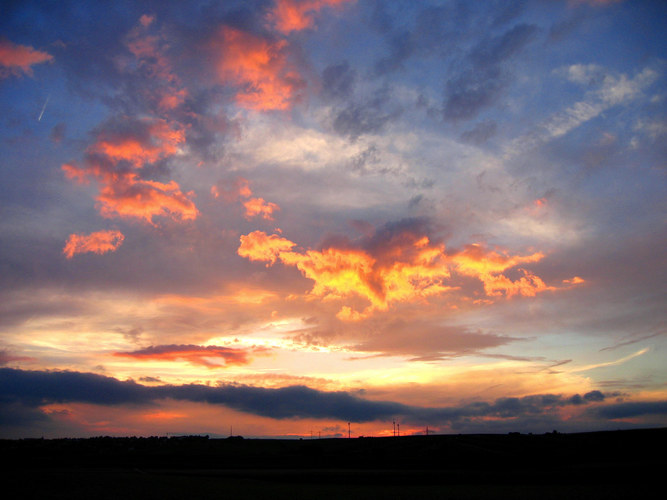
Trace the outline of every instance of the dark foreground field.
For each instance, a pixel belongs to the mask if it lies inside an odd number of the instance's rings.
[[[141,499],[203,498],[208,499],[293,499],[306,498],[351,500],[360,498],[397,499],[471,499],[494,498],[521,499],[664,498],[664,476],[667,472],[667,429],[572,434],[518,435],[440,435],[388,438],[289,440],[178,438],[105,438],[48,440],[0,440],[0,451],[9,464],[3,471],[2,494],[11,493],[8,498]]]

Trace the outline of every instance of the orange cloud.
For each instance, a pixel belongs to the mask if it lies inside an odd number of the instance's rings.
[[[163,119],[143,119],[135,122],[127,121],[123,122],[128,128],[124,130],[103,130],[98,134],[97,142],[87,150],[91,154],[102,154],[115,163],[122,161],[127,161],[137,168],[141,168],[146,163],[152,163],[175,154],[179,151],[179,147],[185,142],[185,133],[183,129]]]
[[[114,251],[122,245],[125,236],[119,231],[115,230],[107,230],[92,233],[88,235],[72,234],[69,237],[63,250],[63,254],[70,260],[75,254],[90,252],[101,254]]]
[[[309,297],[350,302],[356,297],[366,300],[369,304],[362,312],[358,311],[348,304],[344,304],[337,315],[341,320],[358,320],[369,316],[376,311],[386,311],[392,304],[419,301],[457,289],[451,281],[452,273],[474,277],[483,283],[485,293],[490,297],[505,296],[533,296],[540,292],[551,289],[537,276],[525,270],[520,270],[524,276],[514,281],[505,276],[504,272],[521,264],[540,261],[544,254],[538,253],[526,256],[514,256],[486,249],[478,245],[470,245],[460,252],[446,253],[444,244],[431,242],[428,237],[405,231],[384,242],[373,249],[328,247],[322,250],[294,251],[296,244],[276,234],[270,235],[260,231],[241,236],[237,254],[252,261],[267,262],[267,267],[280,260],[283,264],[296,267],[307,278],[315,282],[309,293]]]
[[[300,75],[288,65],[286,51],[287,42],[283,40],[273,41],[230,27],[223,27],[214,46],[215,50],[219,50],[221,55],[217,68],[218,74],[223,83],[231,83],[239,86],[236,96],[237,103],[244,108],[256,110],[281,110],[288,109],[297,95],[298,90],[305,85]]]
[[[26,74],[32,77],[32,70],[31,66],[41,63],[53,60],[53,56],[45,52],[36,50],[29,46],[15,44],[7,40],[0,40],[0,78],[4,78],[10,75],[20,76],[22,74]]]
[[[350,0],[276,0],[274,6],[269,12],[267,16],[267,22],[278,31],[284,34],[288,34],[293,31],[299,31],[313,26],[313,15],[325,7],[339,5],[347,2]]]
[[[296,244],[284,238],[277,235],[268,235],[261,231],[255,231],[246,235],[242,235],[240,238],[241,245],[237,251],[238,255],[247,258],[252,261],[263,261],[268,262],[267,267],[275,263],[278,258],[283,254],[290,251]]]
[[[220,183],[212,187],[211,190],[212,195],[216,198],[222,197],[223,200],[228,203],[238,202],[239,198],[247,198],[253,195],[249,185],[249,180],[239,177],[232,182]]]
[[[115,352],[114,356],[134,358],[134,359],[168,361],[183,360],[193,364],[203,365],[209,368],[219,368],[230,365],[242,365],[250,363],[247,350],[215,346],[183,345],[158,345],[135,351],[127,352]],[[222,364],[215,361],[222,361]]]
[[[156,162],[174,155],[185,141],[185,134],[183,129],[162,119],[144,119],[136,120],[126,118],[109,124],[98,133],[95,143],[87,148],[83,166],[73,163],[65,164],[61,167],[67,177],[80,183],[87,183],[92,179],[97,181],[99,188],[97,208],[104,217],[140,218],[152,225],[154,216],[167,216],[173,219],[192,220],[198,216],[198,211],[192,199],[194,192],[183,193],[178,184],[173,180],[166,183],[144,179],[139,175],[139,171],[147,164]]]
[[[243,202],[243,204],[246,210],[246,218],[250,219],[250,218],[258,216],[268,220],[273,220],[272,213],[280,209],[276,203],[267,202],[261,198],[251,198]]]
[[[252,191],[249,185],[249,180],[239,177],[233,183],[224,185],[222,183],[212,186],[211,193],[214,198],[221,198],[228,203],[236,202],[240,199],[246,211],[245,216],[248,219],[260,216],[267,220],[273,220],[273,213],[281,209],[276,203],[266,201],[262,198],[256,197],[252,197]]]
[[[124,218],[139,218],[145,220],[148,224],[153,224],[153,216],[164,216],[182,220],[195,220],[199,213],[195,205],[190,198],[194,196],[193,192],[183,193],[177,183],[173,180],[167,183],[139,179],[136,173],[128,173],[119,176],[115,182],[103,186],[97,199],[97,207],[102,216],[109,218],[117,217]]]
[[[552,289],[552,287],[547,287],[541,279],[528,271],[520,269],[524,276],[514,282],[500,273],[524,263],[539,262],[545,255],[539,252],[526,256],[512,256],[494,251],[490,251],[479,245],[474,244],[466,246],[464,250],[454,255],[452,259],[459,273],[477,278],[483,282],[485,291],[488,296],[499,296],[504,292],[508,298],[515,295],[534,296],[539,292]]]

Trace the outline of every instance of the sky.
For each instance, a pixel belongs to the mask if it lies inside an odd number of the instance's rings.
[[[201,434],[257,437],[376,436],[441,433],[572,432],[667,426],[667,162],[667,3],[617,0],[451,1],[310,0],[51,2],[23,0],[3,3],[0,30],[0,438]]]

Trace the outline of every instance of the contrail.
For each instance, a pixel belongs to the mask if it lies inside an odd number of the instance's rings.
[[[46,107],[49,101],[50,97],[51,94],[49,94],[43,106],[38,118],[38,122],[40,122],[44,113]]]

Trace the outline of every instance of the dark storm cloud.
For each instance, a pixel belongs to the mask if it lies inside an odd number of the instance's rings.
[[[122,382],[114,378],[88,373],[60,371],[30,371],[2,368],[0,372],[0,401],[5,408],[12,409],[12,415],[28,414],[33,418],[42,418],[30,410],[45,404],[75,402],[109,405],[136,404],[147,404],[163,398],[223,405],[245,412],[276,419],[293,418],[329,418],[358,422],[386,420],[399,415],[411,422],[453,422],[463,418],[486,417],[514,418],[529,415],[539,415],[559,407],[603,402],[605,397],[600,391],[593,391],[582,396],[576,395],[568,398],[551,394],[528,396],[520,398],[499,398],[492,403],[476,402],[454,407],[430,408],[411,406],[389,401],[371,401],[345,391],[325,392],[302,386],[293,386],[275,389],[238,385],[225,385],[216,387],[194,384],[177,386],[167,385],[148,387],[129,381]],[[667,413],[667,402],[612,405],[610,411],[600,414],[608,418],[621,418],[613,415],[641,415],[651,413]]]
[[[27,371],[4,368],[0,370],[0,402],[22,408],[35,407],[49,403],[81,402],[107,405],[130,404],[145,404],[159,398],[171,398],[179,400],[223,405],[254,414],[274,418],[336,418],[360,422],[388,418],[393,414],[409,413],[409,407],[398,403],[369,401],[345,392],[324,392],[301,386],[294,386],[276,389],[245,386],[229,386],[212,387],[194,384],[178,386],[166,385],[155,387],[147,387],[131,381],[122,382],[114,378],[88,373],[53,371]]]
[[[0,401],[9,402],[20,402],[25,405],[36,406],[52,403],[75,402],[82,402],[108,405],[134,403],[144,403],[148,394],[146,387],[130,381],[122,382],[114,378],[88,373],[64,371],[27,371],[4,368],[0,370]]]
[[[393,415],[407,413],[410,407],[398,403],[366,400],[345,392],[323,392],[303,386],[293,386],[276,389],[242,386],[226,386],[215,388],[193,385],[165,387],[159,392],[173,398],[212,404],[222,404],[242,411],[276,419],[291,418],[332,418],[360,422],[386,419]]]
[[[652,402],[631,402],[619,403],[591,409],[590,412],[594,416],[613,420],[616,419],[622,419],[638,417],[650,415],[667,415],[667,401]]]

